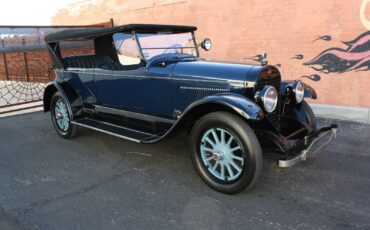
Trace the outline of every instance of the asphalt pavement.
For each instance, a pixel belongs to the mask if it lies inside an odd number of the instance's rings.
[[[203,183],[194,170],[187,149],[187,138],[182,134],[152,145],[137,144],[90,130],[80,128],[78,137],[72,140],[65,140],[57,136],[52,126],[49,114],[37,113],[0,118],[0,229],[190,229],[370,229],[370,126],[356,123],[340,122],[341,129],[336,140],[325,151],[294,167],[282,169],[276,167],[277,154],[264,152],[264,165],[263,174],[251,190],[235,195],[225,195],[212,190]],[[326,124],[334,121],[321,119],[319,124]]]

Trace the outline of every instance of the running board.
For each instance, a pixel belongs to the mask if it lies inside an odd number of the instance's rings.
[[[109,123],[101,121],[91,119],[87,118],[82,118],[84,119],[80,119],[73,121],[72,120],[72,124],[83,127],[87,128],[104,133],[121,138],[127,140],[133,141],[139,143],[150,140],[159,138],[159,136],[152,134],[139,131],[135,130]]]

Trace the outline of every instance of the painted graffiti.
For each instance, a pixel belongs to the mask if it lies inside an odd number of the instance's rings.
[[[290,59],[295,59],[300,60],[304,59],[304,55],[300,54],[296,54],[295,56]]]
[[[358,36],[356,39],[348,42],[343,42],[348,48],[344,49],[336,47],[330,48],[322,52],[310,61],[303,64],[309,66],[313,69],[320,72],[325,73],[341,73],[349,71],[366,71],[370,70],[370,30]]]
[[[327,41],[331,41],[332,39],[333,38],[329,35],[325,35],[321,36],[316,36],[318,37],[311,42],[315,42],[319,40]]]
[[[305,75],[301,76],[301,78],[305,78],[309,79],[313,81],[320,81],[321,80],[321,76],[317,74],[312,74],[314,75]]]

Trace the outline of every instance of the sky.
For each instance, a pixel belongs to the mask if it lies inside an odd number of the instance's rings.
[[[3,0],[0,9],[0,25],[51,25],[51,18],[58,10],[64,6],[73,2],[78,2],[78,0],[7,0]]]

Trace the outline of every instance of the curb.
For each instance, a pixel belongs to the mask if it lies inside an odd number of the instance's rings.
[[[35,108],[20,110],[21,111],[12,112],[1,114],[0,113],[0,118],[6,117],[19,115],[24,114],[30,113],[43,111],[43,107],[35,107]]]
[[[370,108],[358,107],[342,106],[323,104],[309,103],[317,117],[330,118],[334,119],[352,121],[361,123],[370,124]]]
[[[4,107],[0,108],[0,118],[3,117],[13,116],[28,113],[42,111],[43,109],[43,102],[41,101],[37,101],[39,102],[34,102],[16,105],[12,105],[7,107]]]

